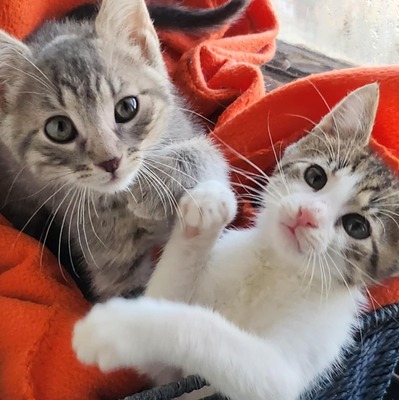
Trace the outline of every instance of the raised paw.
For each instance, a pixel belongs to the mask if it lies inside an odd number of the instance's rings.
[[[184,221],[185,235],[189,238],[195,237],[199,235],[205,234],[209,235],[216,234],[232,221],[235,216],[237,209],[237,203],[234,194],[231,189],[222,183],[217,181],[209,181],[201,183],[183,196],[180,202],[180,207]]]

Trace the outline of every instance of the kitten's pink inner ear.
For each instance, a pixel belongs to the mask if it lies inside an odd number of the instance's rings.
[[[321,130],[324,134],[339,135],[339,139],[355,141],[359,144],[363,143],[368,145],[375,120],[379,99],[379,85],[375,83],[363,86],[352,92],[339,102],[321,121],[315,128]]]

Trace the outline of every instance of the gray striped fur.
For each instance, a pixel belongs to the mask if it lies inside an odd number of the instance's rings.
[[[92,296],[102,299],[117,295],[127,296],[139,293],[151,273],[153,248],[166,240],[176,213],[176,203],[184,191],[207,179],[219,179],[222,185],[228,182],[226,163],[220,153],[185,111],[168,78],[156,34],[143,1],[119,0],[104,0],[95,21],[76,22],[69,20],[47,23],[24,44],[0,31],[0,84],[4,95],[1,101],[0,137],[2,142],[1,201],[8,203],[4,212],[20,229],[39,205],[46,203],[36,221],[41,231],[49,213],[55,214],[54,224],[61,228],[64,242],[71,242],[75,268],[89,275]],[[73,142],[66,144],[53,143],[44,134],[45,121],[53,115],[69,116],[79,134]],[[133,95],[139,99],[138,115],[128,124],[116,124],[114,117],[114,106],[122,98]],[[120,180],[113,184],[109,174],[96,165],[116,157],[122,157],[118,172]],[[54,246],[57,251],[59,241],[56,236]],[[80,260],[77,266],[76,254]]]

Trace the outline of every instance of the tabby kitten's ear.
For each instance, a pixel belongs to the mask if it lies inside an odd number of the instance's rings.
[[[13,88],[16,89],[19,78],[26,68],[28,61],[31,56],[31,50],[22,42],[1,30],[0,31],[0,110],[4,111],[8,102],[12,96]]]
[[[95,22],[95,26],[98,36],[111,46],[127,45],[131,46],[138,45],[141,51],[141,56],[145,62],[155,67],[162,72],[166,73],[159,42],[158,37],[152,22],[146,5],[144,0],[103,0],[97,17]]]
[[[379,99],[379,86],[376,82],[361,87],[349,94],[334,107],[321,121],[313,130],[316,134],[322,132],[329,134],[339,135],[339,138],[343,140],[347,139],[352,140],[356,137],[356,142],[361,145],[368,145],[375,120]]]

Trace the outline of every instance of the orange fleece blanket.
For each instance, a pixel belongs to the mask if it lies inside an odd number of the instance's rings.
[[[56,261],[48,251],[41,263],[40,256],[40,245],[32,239],[17,232],[2,219],[0,229],[0,400],[101,400],[121,398],[143,388],[146,381],[130,371],[125,371],[104,375],[97,368],[80,365],[72,353],[71,344],[71,334],[73,323],[90,308],[69,276],[64,280]],[[167,32],[160,32],[166,62],[171,76],[182,91],[204,115],[209,115],[220,108],[220,104],[228,104],[238,97],[237,111],[263,95],[263,83],[259,65],[271,59],[274,54],[277,29],[276,19],[268,0],[254,0],[243,18],[233,26],[226,26],[219,31],[202,38]],[[23,38],[47,19],[61,16],[86,0],[0,0],[0,27],[19,38]],[[185,5],[201,8],[216,6],[224,0],[186,0]]]
[[[398,168],[399,136],[399,108],[399,67],[349,70],[320,75],[307,79],[288,85],[265,96],[264,85],[259,65],[269,60],[274,54],[277,23],[268,0],[254,0],[243,19],[235,25],[200,40],[183,35],[160,32],[170,73],[177,85],[200,113],[217,121],[212,134],[247,157],[266,171],[274,165],[274,157],[270,144],[269,131],[277,150],[304,134],[312,125],[308,120],[318,121],[328,110],[320,94],[331,107],[349,91],[368,82],[379,81],[381,85],[381,102],[373,135],[377,146],[394,168]],[[96,368],[79,365],[72,352],[70,342],[72,324],[90,308],[69,276],[64,279],[53,256],[47,252],[40,263],[40,248],[37,242],[12,228],[6,221],[1,220],[0,229],[0,400],[86,400],[115,399],[139,390],[146,383],[133,373],[124,371],[103,376]],[[78,0],[2,0],[0,6],[0,26],[22,39],[46,18],[60,16],[82,2]],[[399,280],[392,280],[382,287],[374,288],[372,292],[376,306],[396,301],[399,297]],[[249,169],[247,164],[230,152],[225,152],[234,166]],[[200,7],[216,5],[208,0],[186,0],[186,4]],[[248,204],[241,211],[241,224],[252,211]]]

